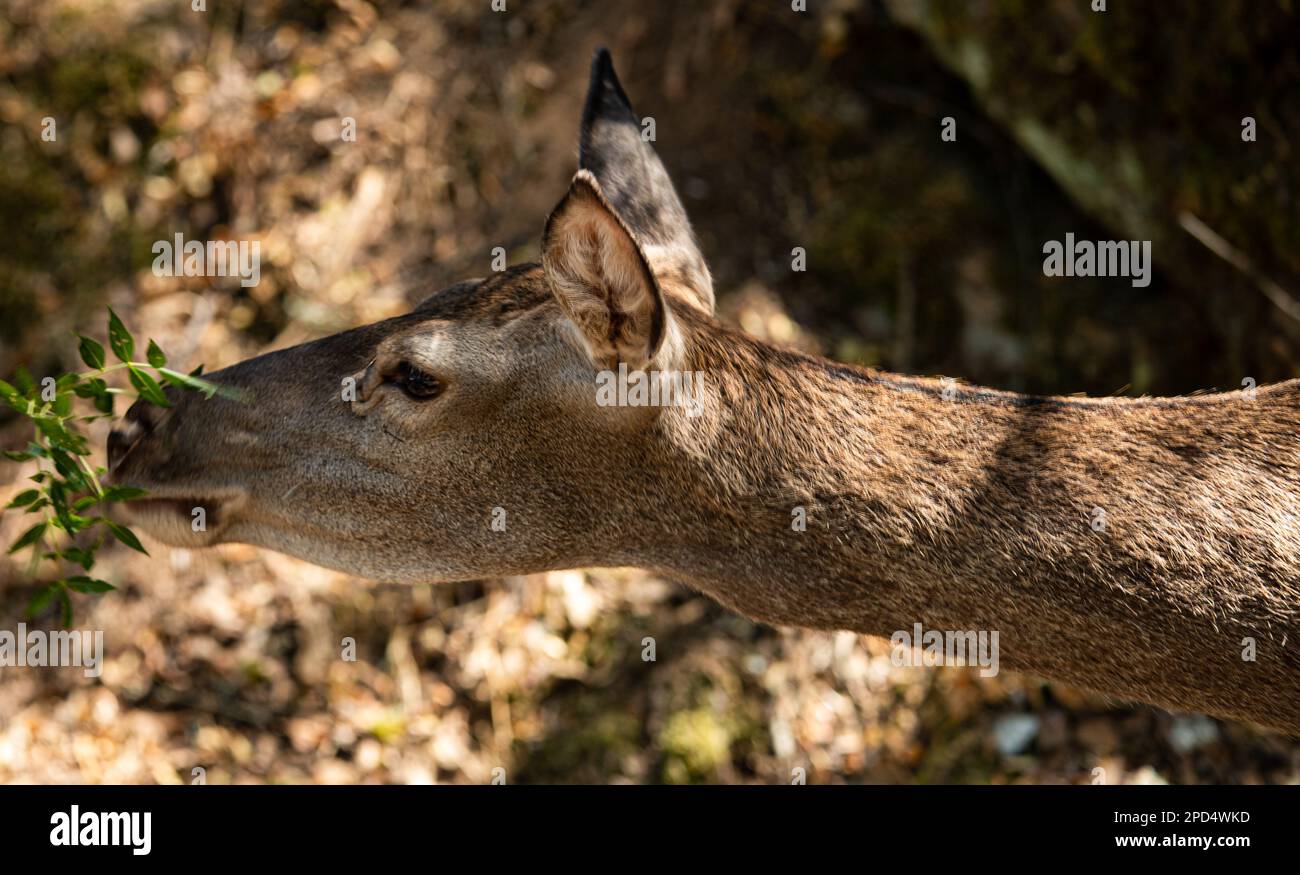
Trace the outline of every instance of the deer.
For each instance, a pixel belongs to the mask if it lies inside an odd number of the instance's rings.
[[[1300,735],[1300,435],[1300,379],[1241,391],[1174,397],[1039,397],[846,364],[761,342],[717,320],[712,277],[667,169],[647,140],[605,49],[595,53],[579,131],[578,170],[541,232],[540,260],[437,290],[406,314],[240,362],[208,376],[239,398],[170,392],[171,407],[134,403],[108,439],[110,480],[149,491],[124,507],[131,521],[163,543],[191,549],[239,541],[376,581],[406,584],[448,583],[580,568],[633,567],[676,581],[761,624],[884,636],[914,628],[998,631],[1002,667],[1127,701],[1235,720]],[[640,374],[696,373],[691,404],[597,404],[597,375],[615,371]],[[190,525],[197,507],[206,512],[206,528]]]

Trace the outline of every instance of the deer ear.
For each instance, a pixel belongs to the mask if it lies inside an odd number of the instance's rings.
[[[714,295],[710,273],[696,242],[690,222],[663,163],[642,134],[642,126],[616,76],[609,52],[601,47],[594,56],[580,134],[579,167],[591,171],[614,210],[622,217],[643,249],[646,260],[668,297],[710,313],[714,311]]]
[[[581,169],[575,176],[566,195],[548,218],[542,240],[542,261],[546,278],[560,305],[580,335],[594,363],[611,369],[621,362],[633,370],[643,368],[654,359],[663,344],[669,317],[658,283],[634,237],[601,192],[600,185],[590,173]]]

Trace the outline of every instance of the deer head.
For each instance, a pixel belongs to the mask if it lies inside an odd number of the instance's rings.
[[[667,374],[686,367],[692,332],[707,329],[714,303],[711,280],[672,182],[642,133],[605,50],[596,53],[580,134],[580,169],[544,227],[541,262],[455,285],[427,298],[409,314],[249,360],[209,376],[240,393],[239,401],[174,395],[172,409],[135,404],[108,443],[113,479],[147,488],[150,498],[130,506],[135,522],[164,542],[187,547],[241,540],[319,563],[388,582],[442,581],[634,560],[649,539],[643,522],[661,500],[657,468],[679,454],[674,435],[703,425],[701,387],[692,387],[692,406],[623,406],[598,403],[600,372]]]

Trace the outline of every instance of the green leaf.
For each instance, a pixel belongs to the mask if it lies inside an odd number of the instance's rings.
[[[161,388],[154,378],[147,373],[136,368],[128,365],[129,380],[139,393],[140,397],[163,408],[172,406],[164,394]]]
[[[88,399],[98,397],[104,394],[108,394],[109,386],[103,379],[96,377],[92,377],[80,382],[73,387],[73,392],[79,397]]]
[[[118,359],[125,363],[130,362],[134,353],[134,341],[130,333],[112,308],[108,308],[109,318],[108,337],[110,346]]]
[[[51,447],[51,457],[59,474],[63,477],[67,484],[77,491],[92,491],[91,485],[88,481],[82,469],[70,455],[56,447]],[[52,489],[51,499],[58,507],[61,502],[55,499],[62,498],[62,494],[55,496]]]
[[[125,486],[111,486],[104,491],[103,500],[110,502],[123,502],[133,500],[147,495],[147,490],[135,487]]]
[[[160,348],[152,338],[149,342],[147,350],[147,360],[152,367],[161,368],[167,364],[167,358]]]
[[[30,398],[35,397],[36,385],[26,367],[20,365],[16,371],[14,377],[18,390],[23,397]]]
[[[40,496],[40,490],[30,489],[21,492],[12,499],[5,509],[21,507],[25,507],[36,501]]]
[[[82,566],[85,570],[89,570],[94,564],[95,560],[95,552],[103,541],[97,540],[94,544],[86,548],[70,547],[66,548],[62,551],[61,556],[68,561]]]
[[[69,429],[60,420],[45,417],[33,420],[35,425],[47,439],[51,445],[51,452],[62,451],[78,455],[88,455],[90,451],[85,438]]]
[[[56,480],[51,483],[48,488],[48,496],[55,513],[53,524],[71,534],[78,530],[76,519],[68,506],[67,490],[64,483]]]
[[[98,370],[103,369],[106,363],[106,357],[104,347],[93,339],[80,335],[79,353],[82,360],[88,367]]]
[[[69,512],[60,518],[59,522],[62,527],[71,534],[82,531],[93,524],[94,520],[100,518],[90,518],[82,516],[72,512]]]
[[[105,380],[98,378],[90,378],[79,383],[73,388],[73,392],[79,397],[86,399],[94,399],[94,405],[96,409],[103,413],[111,415],[113,411],[113,394]]]
[[[47,527],[47,523],[43,521],[33,526],[24,533],[8,550],[8,554],[12,554],[37,542],[43,535]]]
[[[238,398],[238,392],[230,387],[223,387],[206,380],[200,379],[192,374],[185,374],[166,368],[158,368],[160,375],[169,383],[180,388],[186,388],[201,391],[208,399],[218,394],[230,398]]]
[[[113,585],[101,580],[79,575],[67,578],[63,581],[69,588],[76,592],[85,594],[106,592],[116,589]]]
[[[29,601],[26,608],[26,614],[29,619],[35,617],[45,610],[53,598],[62,588],[60,584],[56,582],[48,585],[37,591]]]
[[[105,519],[106,524],[114,538],[127,546],[144,554],[149,555],[133,532],[121,525]]]
[[[70,597],[66,587],[60,587],[58,597],[61,604],[61,621],[64,628],[68,628],[72,625],[73,615],[73,610]]]

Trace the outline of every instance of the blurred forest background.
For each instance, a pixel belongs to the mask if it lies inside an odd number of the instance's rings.
[[[575,170],[577,125],[592,49],[607,43],[637,111],[656,120],[657,147],[679,186],[717,280],[722,317],[770,340],[865,364],[1047,394],[1178,394],[1300,374],[1300,12],[1290,0],[1111,1],[1097,14],[1088,0],[810,0],[801,14],[789,2],[513,0],[498,14],[487,0],[208,0],[200,13],[186,0],[0,0],[0,375],[24,363],[37,375],[75,367],[74,329],[101,336],[105,303],[185,366],[216,367],[395,313],[442,285],[488,272],[493,246],[505,246],[513,262],[536,259],[541,224]],[[154,559],[109,550],[98,568],[120,591],[78,603],[78,627],[106,630],[105,674],[0,668],[0,782],[185,782],[202,766],[209,782],[485,782],[499,765],[510,782],[788,782],[797,767],[813,782],[1092,782],[1099,766],[1108,782],[1290,782],[1300,781],[1300,744],[1242,726],[1119,703],[1024,676],[893,667],[883,640],[758,627],[671,583],[634,571],[570,572],[436,588],[383,587],[239,545],[196,554],[149,543]],[[1070,231],[1080,238],[1153,240],[1154,280],[1044,278],[1041,245]],[[150,245],[174,236],[261,240],[262,282],[152,276]],[[15,629],[32,589],[19,562],[0,561],[0,628]],[[22,445],[25,425],[0,414],[0,446]],[[0,466],[0,504],[31,473]],[[807,272],[789,270],[794,246],[808,250]],[[0,517],[0,541],[11,542],[21,521]],[[338,658],[343,636],[357,639],[357,661]],[[956,120],[957,142],[940,140],[942,118]],[[645,636],[657,639],[657,662],[640,659]],[[343,117],[356,119],[356,142],[340,139]],[[57,119],[57,141],[40,138],[45,116]],[[1257,141],[1242,141],[1243,117],[1255,118]]]

